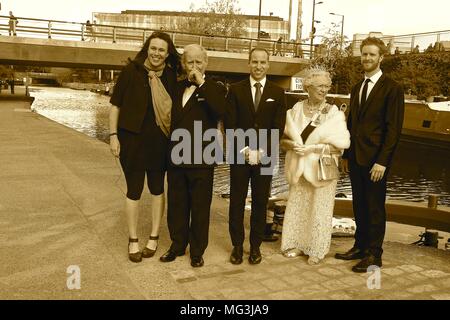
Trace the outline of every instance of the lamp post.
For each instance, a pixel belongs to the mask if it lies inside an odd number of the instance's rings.
[[[316,4],[322,4],[323,2],[321,1],[317,3],[313,0],[313,4],[312,21],[311,33],[310,50],[310,59],[312,59],[313,44],[315,31],[314,22],[315,24],[315,17],[314,19],[315,13],[315,8]]]
[[[340,16],[342,17],[341,28],[341,44],[340,49],[342,52],[344,40],[344,36],[343,32],[344,28],[344,15],[339,14],[335,13],[330,13],[330,15]]]
[[[261,14],[262,0],[260,0],[259,3],[259,9],[258,24],[258,33],[257,38],[259,41],[260,37],[261,21]]]

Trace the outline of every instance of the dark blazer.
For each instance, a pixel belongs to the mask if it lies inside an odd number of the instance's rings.
[[[284,90],[272,82],[267,79],[257,111],[255,112],[252,94],[250,84],[250,78],[247,79],[231,85],[227,98],[228,102],[228,108],[225,120],[225,127],[232,129],[241,129],[246,130],[252,128],[257,130],[262,129],[279,129],[280,140],[284,130],[286,111],[286,103]],[[269,149],[267,152],[270,153],[270,135],[268,135],[268,141],[267,145]]]
[[[141,132],[143,122],[149,107],[151,109],[150,113],[154,121],[155,116],[152,107],[152,101],[151,92],[148,80],[148,73],[143,65],[131,61],[122,70],[115,85],[110,103],[120,108],[118,127],[136,133]],[[160,79],[169,95],[173,98],[176,84],[176,72],[171,68],[166,66]]]
[[[403,123],[404,109],[404,97],[403,88],[396,82],[383,74],[377,82],[371,91],[364,106],[359,107],[359,93],[363,80],[352,88],[350,100],[350,110],[347,122],[348,129],[351,135],[351,145],[349,149],[344,152],[343,158],[351,159],[361,166],[371,167],[375,162],[386,167],[390,167],[393,155],[399,140]]]
[[[183,94],[188,84],[187,80],[177,82],[175,97],[173,102],[171,124],[171,138],[169,142],[169,156],[171,166],[195,168],[204,168],[213,167],[215,164],[206,164],[201,158],[201,163],[197,164],[194,163],[194,140],[202,140],[203,135],[207,129],[217,128],[218,121],[222,119],[226,111],[226,105],[224,88],[212,80],[206,79],[203,85],[196,89],[184,107],[182,105]],[[170,154],[175,146],[183,141],[172,141],[173,132],[178,129],[185,129],[190,133],[191,141],[191,150],[189,163],[177,164],[173,163]],[[194,121],[201,121],[202,125],[202,136],[194,135]],[[205,147],[212,143],[208,141],[202,142],[202,155]]]

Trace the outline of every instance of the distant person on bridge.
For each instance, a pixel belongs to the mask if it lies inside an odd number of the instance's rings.
[[[152,257],[157,250],[160,224],[165,207],[164,182],[167,165],[167,158],[168,138],[170,131],[171,112],[177,76],[181,71],[180,57],[169,35],[160,31],[152,33],[134,59],[129,61],[120,74],[111,96],[110,127],[110,147],[113,155],[120,158],[120,162],[125,176],[127,187],[125,210],[127,219],[129,235],[129,244],[128,248],[129,258],[132,262],[140,262],[144,258]],[[151,195],[152,227],[150,238],[142,252],[139,249],[137,230],[139,207],[139,202],[144,186],[145,175]]]
[[[401,85],[385,75],[380,68],[381,63],[387,52],[386,46],[381,39],[374,37],[369,37],[362,41],[360,48],[361,54],[361,63],[365,74],[364,78],[352,88],[350,99],[350,109],[347,122],[348,129],[351,135],[351,144],[349,149],[344,152],[342,166],[344,172],[349,172],[351,181],[353,200],[353,210],[356,222],[355,244],[347,253],[338,253],[334,256],[338,259],[351,260],[362,259],[351,270],[360,273],[366,273],[370,266],[382,267],[382,246],[385,234],[386,224],[386,212],[385,207],[387,178],[394,154],[400,138],[404,114],[404,93]]]
[[[9,36],[14,35],[12,36],[17,36],[16,29],[16,25],[17,27],[18,21],[17,19],[13,14],[11,10],[9,13]]]
[[[279,52],[280,56],[282,56],[282,44],[283,38],[281,35],[275,44],[275,49],[277,49],[273,51],[275,51],[273,55],[276,56],[278,55]]]

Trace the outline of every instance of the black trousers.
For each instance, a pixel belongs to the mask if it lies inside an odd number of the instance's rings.
[[[371,167],[366,167],[358,165],[355,161],[349,160],[350,169],[350,176],[352,188],[353,200],[353,210],[356,223],[355,244],[354,246],[369,253],[378,257],[382,256],[382,244],[384,239],[386,226],[386,216],[385,205],[388,167],[381,181],[375,182],[371,181],[370,176],[370,171]]]
[[[245,201],[247,196],[249,181],[251,182],[251,205],[250,228],[250,246],[258,249],[262,242],[266,220],[267,205],[271,186],[272,175],[261,175],[260,170],[260,166],[251,166],[246,164],[244,165],[230,165],[230,195],[229,218],[229,230],[233,246],[242,246],[245,238],[244,219]]]
[[[210,213],[210,209],[212,198],[212,190],[214,174],[214,168],[172,168],[168,169],[167,173],[168,181],[168,214],[167,218],[169,231],[172,242],[171,250],[177,253],[185,252],[188,243],[190,246],[190,256],[202,256],[207,247],[208,240]]]

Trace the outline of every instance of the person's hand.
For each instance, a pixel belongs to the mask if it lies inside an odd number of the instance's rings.
[[[198,86],[202,85],[205,81],[201,72],[195,69],[188,74],[188,81]]]
[[[112,153],[115,157],[119,157],[120,151],[120,143],[118,139],[117,135],[114,135],[110,136],[110,149]]]
[[[374,182],[378,182],[379,181],[383,178],[386,168],[387,167],[375,163],[370,171],[371,176],[371,180]]]
[[[341,162],[341,171],[346,174],[349,173],[349,164],[348,159],[342,159]]]
[[[299,145],[297,142],[294,146],[293,150],[299,155],[302,156],[304,156],[310,153],[315,152],[315,146],[313,145]]]

